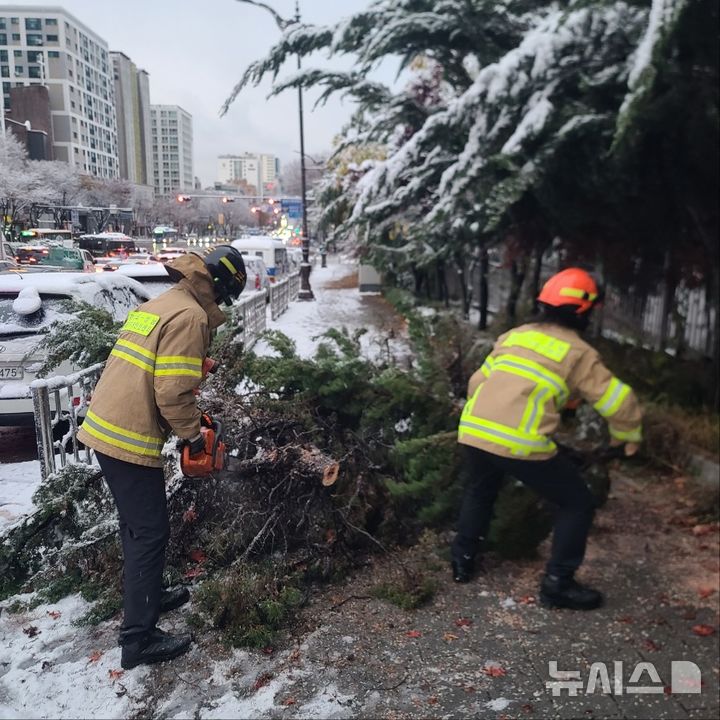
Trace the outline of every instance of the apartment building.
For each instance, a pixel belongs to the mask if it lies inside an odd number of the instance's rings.
[[[145,70],[139,69],[129,57],[121,52],[111,50],[110,55],[113,67],[118,141],[119,175],[135,185],[154,185],[149,76]]]
[[[193,137],[192,116],[180,107],[175,105],[151,105],[152,160],[154,189],[157,196],[168,196],[181,191],[192,190],[194,186]]]
[[[12,109],[10,92],[13,88],[38,84],[47,87],[52,127],[52,154],[55,159],[68,162],[83,172],[100,177],[117,177],[119,173],[118,145],[113,73],[107,42],[65,10],[56,6],[0,5],[0,78],[2,85],[0,96],[0,114],[8,113],[17,121],[23,122]]]
[[[244,153],[240,155],[223,155],[218,157],[217,183],[221,185],[236,185],[241,181],[253,187],[258,195],[272,194],[277,191],[277,179],[279,172],[279,161],[275,156],[268,154]]]

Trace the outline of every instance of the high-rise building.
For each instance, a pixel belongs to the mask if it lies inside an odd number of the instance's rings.
[[[54,159],[68,162],[83,172],[100,177],[118,177],[119,171],[113,78],[107,42],[65,10],[56,6],[0,5],[0,78],[2,85],[0,96],[0,113],[11,112],[14,120],[25,122],[12,111],[10,90],[15,87],[38,84],[47,86],[52,124],[52,146]]]
[[[151,105],[151,119],[154,185],[156,196],[167,196],[183,190],[192,190],[194,185],[192,116],[177,105]]]
[[[139,69],[123,52],[111,51],[110,55],[113,66],[118,141],[119,169],[121,177],[139,185],[152,185],[154,181],[152,169],[152,147],[149,76],[145,70]]]
[[[275,156],[268,154],[244,153],[240,155],[223,155],[218,157],[218,164],[217,183],[221,185],[232,185],[237,184],[241,181],[253,187],[259,195],[274,194],[277,189],[277,177],[279,173],[279,161]]]

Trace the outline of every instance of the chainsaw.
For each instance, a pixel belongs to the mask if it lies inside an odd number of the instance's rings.
[[[193,478],[206,477],[214,472],[224,470],[226,462],[226,446],[223,440],[223,428],[220,422],[211,418],[207,413],[203,413],[201,419],[201,425],[205,443],[204,449],[199,453],[193,456],[190,455],[190,448],[187,444],[182,448],[180,461],[181,471],[185,476]]]

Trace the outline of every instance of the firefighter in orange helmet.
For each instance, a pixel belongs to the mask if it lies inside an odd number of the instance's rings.
[[[518,327],[500,336],[483,365],[469,380],[467,401],[460,420],[458,440],[462,445],[466,489],[452,550],[452,573],[456,582],[469,582],[475,568],[476,556],[490,525],[493,506],[505,474],[522,482],[554,505],[556,510],[551,556],[540,586],[540,599],[546,606],[588,610],[599,607],[603,601],[602,593],[578,583],[573,576],[582,562],[595,507],[594,499],[575,465],[559,453],[551,437],[559,425],[561,412],[568,402],[579,398],[589,402],[608,423],[612,444],[625,444],[625,454],[634,454],[641,439],[641,411],[633,391],[606,368],[597,352],[581,336],[601,295],[592,276],[580,268],[568,268],[548,279],[538,297],[542,312],[539,321]]]

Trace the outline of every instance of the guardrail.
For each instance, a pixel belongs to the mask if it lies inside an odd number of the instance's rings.
[[[231,312],[233,321],[238,326],[237,338],[242,341],[245,349],[252,347],[258,339],[261,333],[265,331],[267,324],[266,308],[267,304],[267,291],[261,290],[241,299],[233,304]]]
[[[82,462],[91,463],[90,449],[86,447],[81,451],[78,446],[77,432],[82,416],[105,363],[99,363],[67,376],[59,376],[32,381],[30,388],[32,397],[38,450],[42,480],[73,461]]]
[[[299,293],[300,281],[299,273],[294,273],[274,283],[270,288],[270,296],[271,316],[272,320],[276,319],[288,309],[289,302],[297,299]]]

